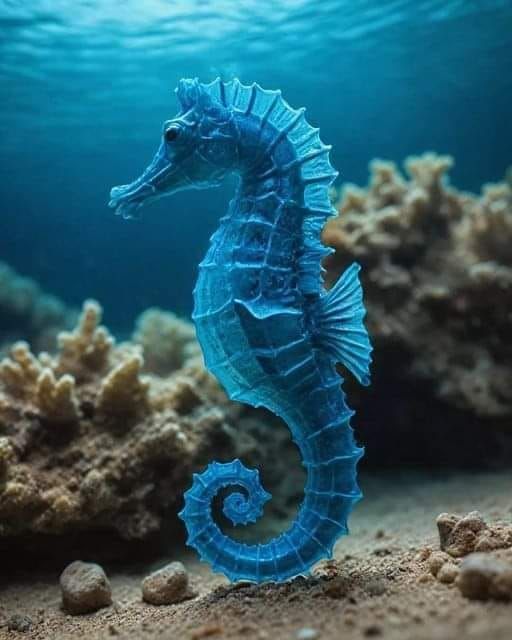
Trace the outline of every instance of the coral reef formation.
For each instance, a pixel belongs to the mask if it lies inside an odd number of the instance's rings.
[[[484,417],[512,416],[512,348],[509,338],[512,328],[512,185],[508,182],[484,185],[479,197],[458,191],[447,184],[446,173],[453,163],[452,157],[427,153],[422,156],[407,158],[405,165],[407,177],[403,176],[393,163],[376,160],[370,164],[371,176],[369,188],[363,189],[347,184],[341,191],[337,205],[340,215],[330,221],[324,230],[323,241],[335,249],[335,253],[327,259],[328,283],[354,259],[363,264],[362,276],[365,286],[369,326],[376,348],[375,362],[379,362],[379,351],[392,350],[407,353],[403,374],[432,382],[436,397],[449,404]]]
[[[51,348],[54,344],[55,336],[59,330],[73,326],[77,315],[76,311],[67,307],[63,302],[56,297],[42,291],[40,287],[34,280],[20,275],[4,262],[0,262],[0,351],[2,351],[2,345],[21,337],[34,342],[37,349]]]
[[[87,302],[75,330],[58,335],[59,348],[53,356],[45,352],[36,357],[25,342],[17,342],[0,364],[0,539],[25,534],[61,534],[80,531],[109,530],[126,539],[143,538],[160,529],[164,512],[179,499],[194,470],[205,463],[213,451],[221,456],[244,455],[261,448],[248,432],[239,434],[231,425],[239,416],[240,408],[227,400],[216,383],[210,378],[196,357],[186,358],[195,351],[183,349],[185,330],[180,326],[178,346],[174,348],[169,366],[176,371],[166,378],[143,372],[144,348],[134,343],[117,344],[106,328],[100,326],[101,310],[96,302]],[[146,350],[151,354],[156,352],[142,322],[138,329]],[[155,366],[160,371],[164,365],[159,359]]]

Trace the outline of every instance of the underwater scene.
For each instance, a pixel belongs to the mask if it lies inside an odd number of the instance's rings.
[[[512,631],[512,6],[509,0],[127,0],[121,4],[102,0],[0,0],[0,638],[168,640],[234,639],[320,640],[376,638],[395,640],[511,640]]]

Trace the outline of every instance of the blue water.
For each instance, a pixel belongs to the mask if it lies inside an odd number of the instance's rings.
[[[257,81],[267,88],[280,88],[292,106],[307,105],[310,122],[321,127],[323,140],[334,145],[332,158],[343,180],[365,183],[368,161],[375,156],[401,161],[406,155],[432,149],[456,156],[452,180],[457,186],[478,191],[482,182],[500,179],[512,161],[512,1],[504,0],[127,0],[121,3],[104,0],[39,0],[27,1],[0,0],[0,258],[71,303],[78,304],[87,296],[101,300],[109,324],[126,329],[140,310],[154,304],[189,314],[197,265],[228,201],[232,183],[217,191],[186,193],[148,208],[141,223],[128,223],[112,216],[106,205],[110,186],[132,180],[149,161],[158,143],[162,121],[176,112],[172,90],[180,77],[199,76],[204,82],[218,75]]]

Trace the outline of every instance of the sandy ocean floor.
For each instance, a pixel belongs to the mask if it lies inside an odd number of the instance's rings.
[[[150,566],[112,570],[105,566],[112,584],[114,605],[90,615],[72,617],[60,611],[59,566],[54,575],[39,575],[36,567],[31,574],[8,580],[0,589],[0,638],[52,639],[59,640],[84,637],[88,640],[108,638],[186,640],[236,638],[269,640],[390,638],[399,640],[454,639],[510,640],[512,636],[512,603],[472,602],[463,598],[455,586],[441,584],[430,575],[427,562],[428,549],[439,549],[435,519],[440,512],[465,513],[478,509],[489,522],[499,520],[512,521],[512,472],[490,474],[425,475],[411,473],[363,476],[361,482],[366,497],[357,507],[351,520],[351,535],[338,543],[334,562],[320,563],[310,578],[300,578],[282,585],[228,585],[226,580],[213,574],[190,553],[182,550]],[[140,581],[149,571],[176,559],[182,560],[190,571],[192,584],[199,594],[196,598],[177,605],[157,607],[141,602]],[[32,628],[26,633],[8,631],[6,620],[14,614],[29,616]]]

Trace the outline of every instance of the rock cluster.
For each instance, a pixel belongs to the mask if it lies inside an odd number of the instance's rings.
[[[72,615],[79,615],[93,612],[112,604],[112,588],[103,568],[98,564],[79,561],[74,561],[65,568],[60,577],[60,584],[62,600],[62,607],[65,612]],[[146,603],[154,605],[166,605],[175,604],[194,597],[198,595],[189,586],[189,575],[184,565],[180,562],[173,562],[152,573],[143,580],[141,586],[142,598]]]
[[[440,552],[436,552],[431,555],[429,559],[429,568],[432,575],[438,579],[438,581],[444,584],[450,584],[455,581],[459,573],[459,568],[446,553]]]
[[[474,552],[483,552],[512,547],[512,526],[504,523],[497,523],[490,526],[486,523],[479,512],[474,511],[463,517],[452,514],[443,513],[438,516],[437,521],[441,549],[454,558],[462,557]]]
[[[429,554],[428,565],[431,573],[440,582],[446,584],[456,584],[462,595],[472,600],[512,600],[512,525],[503,523],[487,524],[478,512],[471,512],[463,517],[452,514],[443,513],[437,519],[441,550]]]

